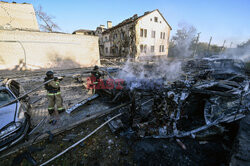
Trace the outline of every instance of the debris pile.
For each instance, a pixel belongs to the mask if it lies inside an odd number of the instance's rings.
[[[138,137],[149,138],[158,138],[185,137],[189,136],[196,138],[205,139],[215,135],[221,134],[226,130],[225,125],[245,117],[249,110],[250,106],[249,102],[250,98],[249,81],[244,69],[244,65],[241,61],[230,59],[224,59],[216,58],[212,59],[205,58],[183,61],[181,64],[182,73],[174,80],[170,82],[167,78],[168,73],[164,73],[166,77],[157,77],[153,78],[151,73],[156,73],[154,68],[160,68],[153,65],[150,68],[147,64],[147,69],[136,71],[136,68],[128,72],[139,73],[140,77],[125,77],[125,85],[123,89],[115,93],[113,100],[119,101],[130,100],[132,104],[120,110],[125,112],[118,124],[113,121],[111,125],[113,132],[120,131],[121,128],[128,131],[134,131]],[[142,73],[144,78],[141,77]]]

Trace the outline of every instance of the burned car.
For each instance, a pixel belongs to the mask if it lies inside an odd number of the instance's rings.
[[[6,79],[6,80],[0,82],[0,151],[2,151],[15,144],[25,138],[29,129],[30,125],[29,106],[28,102],[27,101],[27,97],[17,100],[18,97],[22,94],[24,90],[23,89],[18,82],[15,81],[10,79]]]
[[[191,59],[181,62],[181,74],[174,80],[169,81],[164,75],[159,78],[150,77],[152,72],[168,75],[171,73],[158,72],[158,63],[148,69],[144,67],[137,71],[136,68],[130,68],[135,73],[145,76],[138,79],[135,74],[135,78],[129,77],[125,78],[126,86],[122,92],[116,92],[121,97],[121,101],[125,99],[122,94],[129,93],[130,99],[133,103],[126,110],[130,110],[130,114],[124,114],[123,126],[127,126],[135,131],[139,137],[154,138],[164,138],[192,136],[194,138],[207,139],[214,135],[223,133],[227,124],[234,122],[246,116],[249,112],[250,107],[249,103],[250,99],[249,79],[245,72],[244,64],[241,60],[217,58],[203,58],[199,59]],[[163,68],[170,66],[160,66]]]

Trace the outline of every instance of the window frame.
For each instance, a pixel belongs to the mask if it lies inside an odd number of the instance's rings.
[[[147,45],[144,45],[143,48],[143,52],[146,53],[147,53]]]
[[[151,53],[154,53],[155,51],[155,46],[153,45],[151,45]]]
[[[142,31],[144,31],[141,27],[140,30],[140,37],[143,37],[144,32]]]
[[[154,17],[154,22],[158,22],[158,17]]]
[[[151,33],[151,38],[155,38],[156,34],[156,31],[152,30]]]
[[[140,53],[143,53],[144,46],[141,44],[140,47]]]
[[[144,29],[144,37],[147,38],[147,29]]]

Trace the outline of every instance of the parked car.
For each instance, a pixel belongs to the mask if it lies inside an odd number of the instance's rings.
[[[27,97],[13,102],[12,101],[18,98],[24,91],[22,87],[21,87],[19,83],[11,79],[7,79],[3,81],[0,81],[0,135],[0,151],[2,151],[22,140],[24,139],[28,132],[30,126],[29,105],[27,101]],[[1,106],[5,105],[8,104],[7,106],[1,107]]]

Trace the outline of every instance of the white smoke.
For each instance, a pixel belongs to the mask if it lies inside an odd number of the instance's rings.
[[[172,82],[173,81],[178,80],[181,75],[182,72],[181,67],[181,62],[179,61],[171,61],[171,62],[165,58],[160,58],[153,61],[142,62],[144,61],[138,62],[133,62],[127,61],[120,72],[118,73],[117,78],[123,79],[126,81],[136,81],[130,86],[134,86],[129,88],[133,88],[139,85],[135,82],[139,82],[140,80],[144,80],[149,82],[149,84],[153,82],[157,82],[157,80],[161,80],[162,83]]]
[[[191,47],[195,39],[196,33],[197,35],[197,30],[193,26],[186,23],[179,23],[178,26],[179,28],[176,33],[171,39],[171,41],[169,49],[169,55],[175,57],[184,57],[182,58],[190,57],[193,53],[193,49],[192,51]]]
[[[222,56],[224,57],[222,58],[238,59],[239,59],[245,62],[249,62],[250,60],[250,44],[247,45],[243,47],[232,48],[226,49]]]

